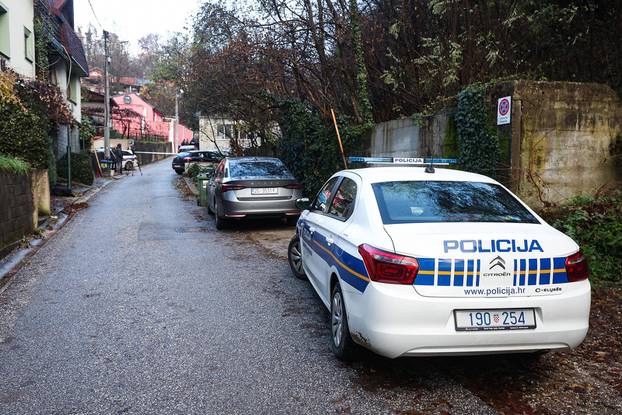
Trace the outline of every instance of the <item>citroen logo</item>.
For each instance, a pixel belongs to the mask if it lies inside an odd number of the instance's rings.
[[[489,264],[491,270],[497,266],[504,270],[505,270],[505,260],[499,256],[498,256],[491,260]]]

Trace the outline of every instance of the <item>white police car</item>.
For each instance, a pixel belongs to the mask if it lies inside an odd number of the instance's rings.
[[[575,241],[550,226],[502,185],[485,176],[456,170],[413,167],[373,167],[338,172],[326,182],[314,201],[298,200],[307,207],[297,223],[297,234],[290,244],[289,257],[293,273],[299,277],[306,275],[331,314],[332,348],[337,357],[348,359],[358,344],[386,357],[447,354],[475,354],[542,351],[571,348],[580,344],[587,333],[590,307],[590,286],[586,260]]]

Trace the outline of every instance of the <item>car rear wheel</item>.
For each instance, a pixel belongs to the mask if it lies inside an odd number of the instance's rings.
[[[125,170],[128,171],[132,171],[134,170],[134,166],[132,161],[127,161],[125,165]]]
[[[292,272],[296,278],[302,279],[306,279],[306,275],[303,268],[302,259],[299,236],[296,234],[290,241],[288,248],[288,261]]]
[[[214,213],[211,208],[210,205],[209,200],[207,203],[207,211],[209,215],[213,215]]]
[[[350,334],[346,310],[342,292],[339,283],[336,283],[332,293],[331,300],[331,348],[336,357],[341,360],[346,361],[354,359],[357,351],[357,346],[352,339]]]
[[[175,171],[178,175],[182,175],[184,171],[180,169],[175,169]]]
[[[227,228],[229,224],[227,220],[220,214],[217,203],[215,203],[215,221],[216,229],[221,230],[223,230]]]

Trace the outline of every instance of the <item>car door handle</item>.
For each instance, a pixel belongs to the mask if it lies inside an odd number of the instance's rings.
[[[326,237],[326,242],[328,246],[332,245],[334,243],[334,239],[329,237],[327,239]]]
[[[309,231],[310,235],[313,235],[315,233],[316,229],[317,228],[311,227],[309,227]]]

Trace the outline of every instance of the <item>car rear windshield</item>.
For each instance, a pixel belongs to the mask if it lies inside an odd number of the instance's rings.
[[[518,200],[502,187],[496,184],[475,182],[435,181],[396,181],[376,183],[372,185],[384,224],[444,222],[495,222],[540,223]]]
[[[255,161],[251,160],[249,161],[234,161],[230,162],[230,177],[284,177],[291,178],[292,176],[283,164],[277,160],[274,161],[270,160],[259,160]]]
[[[203,159],[207,161],[212,161],[214,162],[222,160],[218,153],[214,152],[202,152],[201,154]]]

